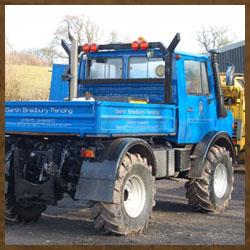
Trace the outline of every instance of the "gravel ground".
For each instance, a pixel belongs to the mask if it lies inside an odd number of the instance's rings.
[[[73,201],[67,197],[58,203],[57,207],[50,206],[36,223],[21,225],[6,225],[5,230],[5,239],[6,245],[241,245],[245,244],[245,176],[244,171],[239,170],[235,172],[235,180],[234,189],[231,202],[228,210],[221,214],[216,214],[196,213],[191,211],[187,204],[184,186],[185,180],[180,179],[166,180],[161,180],[156,182],[157,191],[156,196],[156,205],[148,228],[144,230],[142,234],[129,236],[118,236],[103,235],[93,229],[92,221],[88,219],[89,209],[83,207],[82,203]]]

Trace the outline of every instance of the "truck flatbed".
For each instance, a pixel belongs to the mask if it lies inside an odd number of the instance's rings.
[[[26,101],[8,101],[5,106],[5,133],[10,134],[14,133],[21,134],[38,134],[58,135],[62,134],[67,135],[73,135],[82,137],[86,136],[89,137],[93,136],[98,137],[111,137],[136,134],[147,135],[167,135],[175,133],[175,119],[176,105],[154,104],[138,104],[119,102],[87,101],[36,101],[32,102]]]

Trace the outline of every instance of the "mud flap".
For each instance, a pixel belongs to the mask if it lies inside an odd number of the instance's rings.
[[[101,201],[108,202],[112,202],[113,198],[113,191],[115,183],[117,165],[117,161],[105,160],[101,162],[95,162],[83,161],[82,164],[79,181],[76,190],[75,199],[88,200]]]
[[[27,199],[36,197],[50,205],[57,205],[56,200],[54,194],[54,181],[52,177],[50,177],[48,181],[42,184],[34,184],[24,179],[16,179],[15,182],[15,192],[16,198],[17,200],[22,199]]]

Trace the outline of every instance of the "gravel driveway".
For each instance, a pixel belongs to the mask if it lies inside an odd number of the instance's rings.
[[[83,207],[82,203],[73,201],[67,197],[58,203],[57,207],[50,206],[45,212],[39,221],[33,224],[19,225],[6,225],[6,244],[9,245],[135,245],[151,244],[154,245],[194,245],[198,244],[205,245],[240,245],[245,244],[245,176],[244,171],[235,171],[235,181],[233,194],[229,209],[222,214],[209,214],[192,212],[189,208],[185,197],[184,180],[180,179],[166,180],[161,180],[156,182],[157,191],[156,198],[157,203],[148,227],[142,234],[131,236],[118,236],[103,235],[93,229],[92,221],[88,219],[89,209]]]

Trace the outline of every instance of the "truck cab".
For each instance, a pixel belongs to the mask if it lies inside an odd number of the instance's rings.
[[[120,102],[118,101],[127,102],[133,98],[149,104],[166,104],[166,94],[165,62],[164,53],[158,48],[148,48],[149,44],[144,40],[145,47],[141,49],[138,42],[127,44],[94,45],[94,52],[91,51],[91,45],[86,44],[78,48],[79,56],[78,77],[79,81],[77,93],[77,98],[84,97],[84,93],[90,93],[94,100]],[[224,130],[232,137],[233,126],[232,114],[228,109],[223,117],[219,116],[217,107],[219,102],[216,96],[215,84],[212,66],[210,60],[207,56],[182,52],[180,51],[172,51],[171,89],[171,101],[167,103],[176,106],[176,130],[168,139],[179,144],[197,143],[211,130],[219,131]],[[67,65],[55,65],[53,71],[56,77],[52,76],[51,93],[50,100],[63,100],[69,98],[69,83],[62,82],[61,75],[57,73],[58,68],[62,71],[67,69]],[[61,93],[60,97],[57,93]]]

